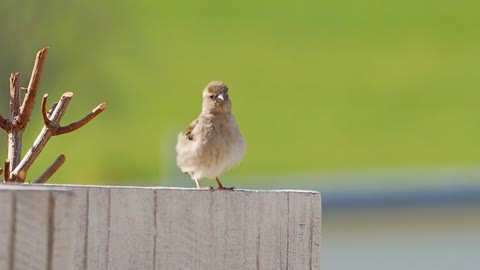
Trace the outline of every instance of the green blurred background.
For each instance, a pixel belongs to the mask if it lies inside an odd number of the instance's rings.
[[[29,174],[32,181],[62,152],[67,156],[67,162],[49,182],[85,184],[194,186],[175,166],[175,137],[200,113],[202,88],[211,80],[224,80],[230,87],[234,113],[248,142],[247,154],[241,166],[223,176],[224,184],[244,188],[308,188],[321,190],[323,199],[322,264],[325,269],[472,269],[478,266],[480,190],[480,2],[472,0],[448,1],[301,0],[297,1],[65,1],[61,0],[25,1],[1,0],[0,5],[0,104],[0,114],[8,114],[8,79],[11,72],[22,71],[22,86],[27,86],[36,52],[43,47],[50,46],[39,94],[49,93],[51,103],[68,90],[76,93],[62,124],[78,120],[98,104],[107,100],[109,108],[91,123],[76,132],[52,138]],[[32,120],[26,132],[24,150],[29,147],[42,127],[38,101]],[[6,135],[2,134],[3,145],[0,160],[6,157]]]
[[[355,1],[351,0],[319,1],[113,1],[21,1],[3,0],[0,5],[0,36],[1,114],[8,114],[8,77],[11,72],[22,71],[22,86],[28,84],[35,53],[44,46],[50,47],[39,94],[49,93],[51,103],[67,90],[76,94],[62,123],[76,121],[102,101],[109,101],[108,110],[80,131],[52,139],[30,173],[31,181],[61,153],[67,155],[67,162],[52,179],[51,183],[158,185],[176,173],[174,148],[176,137],[200,112],[202,88],[211,80],[223,80],[229,85],[236,115],[248,143],[247,155],[240,167],[224,176],[247,180],[238,186],[250,187],[255,175],[273,176],[380,169],[447,168],[477,167],[480,162],[479,136],[480,92],[480,1]],[[29,147],[41,128],[40,113],[37,104],[32,121],[26,132],[24,150]],[[2,153],[6,157],[6,144]]]

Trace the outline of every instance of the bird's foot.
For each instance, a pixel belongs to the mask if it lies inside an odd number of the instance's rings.
[[[221,190],[228,190],[232,191],[235,190],[235,187],[224,187],[221,182],[219,178],[217,176],[216,181],[218,185],[218,188],[216,189]]]
[[[214,191],[214,188],[212,186],[208,186],[204,187],[200,186],[199,182],[197,181],[199,180],[194,179],[196,186],[197,189],[204,190]]]
[[[216,189],[221,190],[227,190],[234,191],[235,189],[235,187],[228,187],[220,186]]]

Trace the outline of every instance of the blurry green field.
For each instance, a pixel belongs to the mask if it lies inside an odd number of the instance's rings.
[[[137,184],[156,184],[173,172],[175,160],[174,151],[176,136],[200,113],[201,90],[210,80],[224,80],[229,85],[236,115],[248,143],[247,155],[241,166],[229,175],[261,175],[384,168],[427,168],[478,166],[480,162],[480,30],[479,1],[401,1],[386,3],[375,1],[244,1],[232,3],[221,1],[164,2],[142,1],[104,3],[100,2],[25,1],[21,8],[17,1],[7,0],[0,4],[0,42],[1,114],[8,113],[8,77],[10,72],[22,71],[23,85],[27,84],[36,51],[44,46],[51,46],[39,94],[49,92],[51,102],[70,89],[76,94],[63,123],[77,120],[102,101],[108,101],[110,105],[106,112],[80,131],[52,139],[31,173],[34,178],[62,152],[68,160],[51,182],[122,184],[136,184],[130,179],[148,179]],[[40,113],[37,106],[36,117],[27,131],[26,149],[40,130]]]

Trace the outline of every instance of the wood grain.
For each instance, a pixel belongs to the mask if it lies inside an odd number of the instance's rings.
[[[192,189],[158,188],[88,187],[73,187],[80,190],[82,200],[80,212],[82,232],[77,237],[77,252],[83,252],[74,257],[86,263],[76,263],[76,270],[90,269],[229,269],[319,269],[321,208],[319,192],[287,191],[260,191],[246,190],[209,192]]]
[[[71,249],[73,241],[73,219],[70,213],[75,210],[72,206],[73,193],[64,189],[43,187],[10,185],[0,185],[0,200],[2,204],[1,217],[0,221],[2,225],[0,231],[0,269],[15,270],[27,269],[32,270],[49,270],[72,269],[72,262],[73,250]]]
[[[268,191],[246,190],[224,191],[203,191],[194,189],[146,187],[66,186],[76,195],[69,203],[67,195],[45,195],[39,192],[21,198],[10,195],[0,197],[0,202],[9,205],[16,200],[16,206],[2,209],[0,214],[16,222],[14,263],[25,268],[14,269],[69,269],[58,267],[69,260],[74,270],[181,269],[206,269],[210,270],[233,269],[320,269],[320,257],[321,202],[319,193],[310,191]],[[9,265],[9,240],[3,236],[12,234],[9,226],[0,229],[4,247],[0,247],[0,270]],[[74,223],[73,230],[67,221],[70,216]],[[51,188],[59,187],[54,185],[42,185]],[[73,240],[68,243],[69,235],[73,235]],[[73,253],[73,258],[68,256]]]
[[[14,191],[2,190],[0,188],[0,269],[10,269],[10,266],[13,261],[11,258],[11,252],[12,246],[14,242],[12,238],[15,234],[15,225],[16,221],[14,217],[15,217],[15,213],[16,203]]]

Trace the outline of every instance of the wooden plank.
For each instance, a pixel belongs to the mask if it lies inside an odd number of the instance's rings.
[[[320,238],[321,222],[320,218],[321,212],[321,203],[319,194],[310,194],[291,192],[288,197],[289,206],[288,217],[288,256],[287,269],[320,269]]]
[[[213,204],[211,226],[213,226],[212,235],[214,249],[203,256],[210,256],[215,269],[281,269],[285,264],[282,260],[282,254],[286,255],[287,220],[283,218],[286,222],[279,222],[282,218],[287,216],[287,195],[278,193],[258,193],[246,191],[239,191],[235,192],[220,192],[215,195]]]
[[[2,228],[0,232],[7,235],[1,237],[3,242],[0,250],[1,254],[8,256],[5,260],[0,260],[1,269],[20,269],[42,270],[71,269],[72,261],[72,252],[71,248],[73,241],[72,235],[73,229],[73,220],[70,214],[72,210],[71,203],[73,194],[64,189],[18,185],[0,185],[0,192],[1,200],[4,204],[2,212]]]
[[[320,235],[321,213],[320,194],[316,192],[239,190],[233,191],[202,191],[193,189],[171,188],[115,187],[89,186],[67,186],[75,192],[75,199],[73,204],[58,202],[51,207],[52,198],[61,199],[55,196],[43,203],[33,223],[52,222],[52,209],[56,229],[68,231],[69,225],[56,219],[62,216],[69,217],[65,211],[70,208],[75,224],[73,270],[126,269],[264,269],[319,269],[320,257]],[[30,196],[21,201],[22,205],[29,205],[20,209],[22,223],[33,224],[31,220],[26,221],[26,209],[37,209],[39,203]],[[56,261],[57,257],[37,251],[37,265],[43,265],[50,256],[50,264],[57,269]],[[55,242],[50,254],[61,255],[62,247]],[[42,243],[48,242],[52,239],[39,234],[35,242]],[[68,259],[68,247],[64,246],[66,254],[62,256]],[[35,231],[45,231],[41,226],[36,226]],[[69,237],[66,232],[63,237],[58,236],[57,240]],[[2,197],[6,204],[10,203],[8,197]],[[0,233],[9,234],[9,230],[5,228]],[[8,214],[10,210],[4,209],[2,213]],[[4,266],[7,260],[0,260]],[[27,269],[41,269],[33,267]]]
[[[87,252],[88,230],[87,228],[89,217],[88,193],[89,189],[87,187],[83,188],[82,187],[74,186],[72,189],[75,195],[74,197],[73,204],[75,208],[73,212],[74,219],[76,225],[74,229],[74,243],[73,247],[74,251],[73,263],[73,269],[78,270],[83,270],[87,269]]]
[[[95,186],[72,186],[78,196],[77,201],[77,216],[79,223],[76,234],[74,269],[78,270],[133,269],[153,269],[154,263],[153,258],[154,234],[154,189]]]
[[[4,190],[0,189],[0,269],[10,269],[10,264],[13,262],[11,258],[11,251],[13,242],[12,236],[15,232],[14,233],[15,219],[14,220],[15,214],[16,203],[14,191],[10,190]]]
[[[157,189],[157,206],[156,225],[157,229],[156,254],[156,269],[319,269],[319,236],[310,237],[309,233],[320,233],[320,197],[318,193],[262,192],[236,190],[235,192],[221,191],[210,192],[189,190],[167,190]],[[318,253],[317,258],[310,257]]]
[[[76,210],[76,216],[77,224],[75,233],[74,270],[83,270],[87,269],[92,270],[102,270],[107,269],[108,261],[110,209],[110,187],[80,186],[73,186],[76,196],[75,200]]]
[[[73,192],[51,192],[50,201],[50,210],[53,206],[53,217],[50,216],[50,233],[54,233],[50,240],[52,245],[51,249],[52,255],[50,256],[52,261],[51,264],[51,269],[56,269],[60,270],[67,269],[73,269],[73,256],[74,248],[73,244],[74,230],[75,225],[74,220],[73,206],[74,202],[73,197]]]
[[[155,220],[154,189],[128,188],[111,188],[110,201],[110,212],[108,254],[108,269],[115,270],[132,269],[130,270],[142,269],[146,270],[150,269],[154,269],[154,248]]]
[[[157,234],[155,251],[156,267],[157,270],[168,269],[205,269],[212,264],[211,258],[202,256],[204,251],[201,249],[210,250],[213,248],[214,244],[212,237],[214,228],[210,226],[209,220],[211,220],[213,193],[206,193],[199,191],[195,192],[184,190],[164,190],[156,189],[156,227]]]
[[[255,258],[256,265],[255,269],[286,269],[287,247],[287,233],[288,223],[279,221],[288,216],[288,193],[271,193],[261,194],[255,195],[260,198],[255,204],[251,206],[249,212],[253,212],[257,209],[261,209],[256,216],[251,216],[249,220],[246,220],[245,224],[256,224],[255,221],[260,222],[257,228],[253,227],[248,230],[256,233],[257,247]],[[253,257],[253,254],[248,257]],[[277,247],[274,249],[271,247]]]
[[[47,265],[49,261],[49,214],[50,208],[49,193],[36,190],[16,190],[16,197],[17,204],[16,209],[16,232],[14,236],[15,245],[13,257],[14,263],[14,269],[19,269],[42,270],[47,269]]]
[[[110,221],[110,189],[96,187],[88,188],[88,195],[87,199],[88,203],[88,219],[87,217],[88,224],[87,228],[88,236],[86,240],[87,246],[85,250],[87,253],[86,269],[91,270],[103,270],[108,269],[109,253]]]

